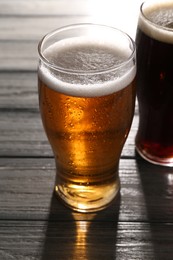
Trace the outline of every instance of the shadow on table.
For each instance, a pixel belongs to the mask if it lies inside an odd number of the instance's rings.
[[[142,188],[146,210],[147,217],[147,221],[149,224],[150,237],[152,245],[154,252],[154,256],[152,259],[162,260],[165,259],[173,259],[173,197],[173,168],[154,165],[145,161],[137,155],[136,156],[137,168],[141,181]]]
[[[41,260],[65,260],[63,259],[76,260],[82,259],[89,260],[109,260],[116,259],[116,243],[117,227],[119,215],[120,195],[118,197],[112,204],[109,208],[104,210],[97,213],[90,213],[86,214],[78,213],[73,212],[61,204],[53,194],[51,202],[49,218],[47,224],[45,236],[45,240],[44,247]]]

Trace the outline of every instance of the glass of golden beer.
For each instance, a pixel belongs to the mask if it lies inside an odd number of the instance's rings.
[[[139,107],[139,113],[140,117],[139,126],[136,138],[136,148],[138,152],[143,158],[152,163],[167,166],[173,166],[173,1],[167,0],[161,0],[153,1],[145,1],[141,6],[139,17],[136,39],[137,51],[137,67],[138,71],[137,76],[137,92]]]
[[[40,111],[44,128],[53,151],[56,164],[56,175],[55,192],[64,203],[75,211],[84,212],[92,212],[100,210],[104,208],[115,198],[119,191],[120,187],[118,169],[119,161],[122,149],[130,129],[134,112],[135,99],[136,52],[134,42],[127,34],[117,29],[101,25],[91,24],[77,24],[58,29],[46,35],[39,44],[39,56],[38,77],[39,99]]]

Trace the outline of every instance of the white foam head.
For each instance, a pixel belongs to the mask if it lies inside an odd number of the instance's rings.
[[[152,1],[144,2],[141,7],[141,13],[139,17],[139,21],[138,24],[139,28],[143,31],[150,37],[159,41],[167,43],[173,44],[173,1],[171,0],[167,0],[163,1],[156,0],[158,1]]]
[[[40,64],[38,72],[41,80],[51,88],[57,91],[68,95],[82,97],[93,97],[111,94],[122,89],[131,83],[135,76],[136,72],[136,68],[134,60],[135,56],[131,56],[132,51],[129,46],[129,50],[121,41],[121,44],[117,42],[116,47],[110,43],[110,39],[106,39],[103,41],[94,40],[86,37],[76,37],[72,38],[66,39],[53,44],[46,49],[45,49],[43,54],[46,60],[53,66],[50,68],[43,62]]]

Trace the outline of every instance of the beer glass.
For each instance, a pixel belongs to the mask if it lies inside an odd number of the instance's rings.
[[[103,209],[115,198],[119,191],[120,186],[119,182],[118,167],[121,152],[129,131],[133,117],[135,101],[135,76],[136,72],[135,51],[135,45],[131,38],[125,33],[113,28],[101,25],[87,24],[76,24],[58,29],[46,35],[39,44],[39,62],[38,73],[39,101],[40,109],[43,125],[54,154],[56,165],[56,175],[55,192],[61,199],[64,203],[76,211],[85,212],[92,212]]]
[[[137,94],[139,106],[139,126],[136,138],[136,148],[139,154],[146,160],[155,164],[169,166],[173,166],[173,1],[167,0],[159,0],[155,1],[146,1],[141,6],[138,23],[136,39],[137,51]]]

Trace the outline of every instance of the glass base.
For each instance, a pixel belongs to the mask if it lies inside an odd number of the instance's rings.
[[[55,186],[55,193],[63,202],[67,207],[69,207],[75,211],[79,212],[86,213],[94,212],[102,210],[108,206],[114,199],[118,194],[120,189],[120,185],[119,180],[115,183],[106,185],[97,186],[97,185],[90,186],[89,184],[88,186],[72,184]]]
[[[136,150],[139,155],[144,159],[149,162],[156,165],[164,166],[173,167],[173,158],[171,157],[163,158],[165,157],[161,158],[151,154],[147,151],[143,149],[140,149],[136,144]]]

